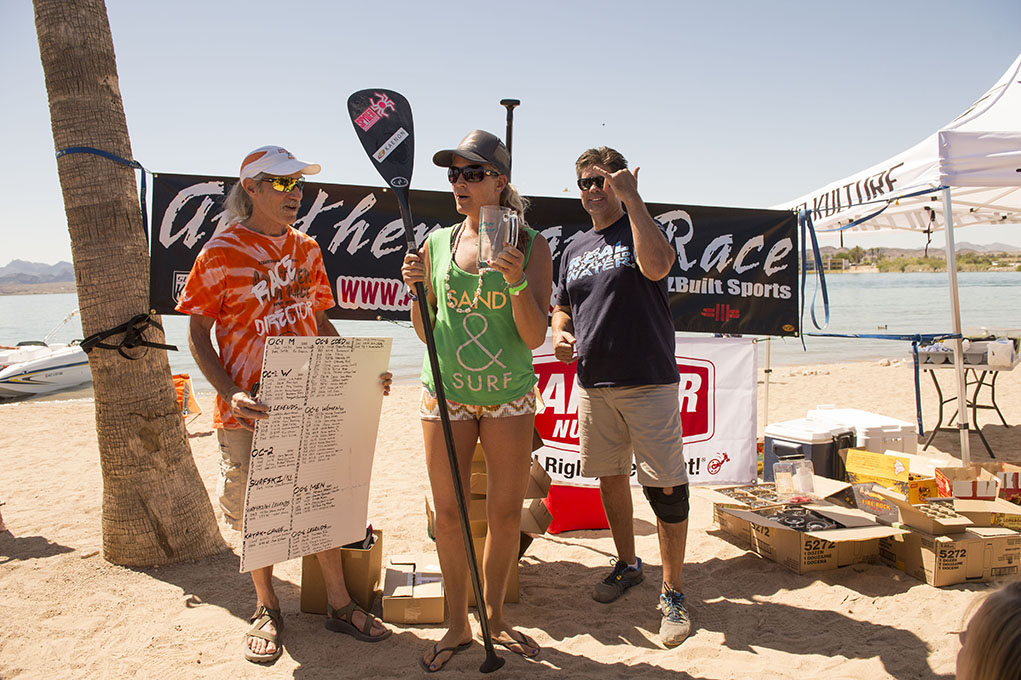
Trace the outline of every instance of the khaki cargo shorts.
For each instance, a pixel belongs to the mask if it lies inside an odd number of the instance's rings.
[[[246,488],[248,482],[250,457],[254,432],[241,428],[220,428],[216,430],[221,455],[220,468],[221,473],[217,488],[220,506],[226,523],[236,530],[242,530],[242,525]]]
[[[687,469],[682,450],[682,436],[677,383],[662,385],[648,385],[596,388],[579,388],[579,413],[581,456],[581,473],[588,477],[630,475],[633,461],[637,464],[637,480],[643,486],[666,488],[688,483]]]

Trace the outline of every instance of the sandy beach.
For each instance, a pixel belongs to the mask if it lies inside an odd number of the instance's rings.
[[[417,660],[442,631],[437,626],[392,625],[396,634],[379,645],[367,645],[323,629],[322,617],[299,613],[300,559],[279,566],[275,575],[286,618],[285,654],[271,667],[255,666],[242,659],[239,646],[255,601],[248,575],[238,573],[239,533],[222,530],[231,551],[198,562],[132,570],[108,564],[101,556],[100,506],[102,486],[91,399],[34,401],[0,405],[0,502],[8,532],[0,535],[0,588],[5,622],[0,626],[0,678],[302,678],[397,677],[423,675]],[[521,603],[508,606],[508,618],[537,639],[544,649],[535,662],[505,653],[507,665],[493,677],[664,677],[669,673],[692,678],[928,678],[953,676],[963,612],[976,595],[991,588],[983,584],[936,589],[888,567],[864,564],[800,576],[728,542],[712,525],[712,506],[700,490],[693,493],[684,586],[694,624],[692,636],[677,650],[661,649],[656,637],[660,617],[654,608],[660,571],[653,515],[639,489],[634,494],[638,555],[647,556],[646,581],[609,606],[591,600],[590,587],[606,573],[614,548],[608,531],[583,531],[537,537],[520,566]],[[373,526],[384,531],[384,555],[430,550],[422,497],[429,492],[416,413],[417,387],[401,384],[385,402],[376,450],[369,514]],[[773,368],[767,417],[763,412],[760,368],[759,425],[800,417],[821,403],[863,409],[915,422],[911,364],[849,363]],[[1021,461],[1021,376],[1021,371],[1000,375],[996,397],[1011,428],[1004,428],[990,411],[978,416],[1000,460]],[[211,396],[199,395],[206,413],[189,426],[194,457],[214,505],[219,456],[211,425]],[[449,662],[443,677],[474,677],[484,656],[481,645]],[[923,374],[923,405],[927,428],[935,423],[936,396]],[[959,457],[957,434],[940,433],[931,449]],[[973,460],[988,458],[977,436],[972,438]]]

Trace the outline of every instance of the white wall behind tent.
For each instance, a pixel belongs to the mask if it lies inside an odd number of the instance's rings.
[[[992,88],[953,121],[902,153],[806,195],[772,207],[810,211],[816,231],[822,233],[846,230],[891,230],[936,231],[945,230],[952,331],[960,337],[961,329],[955,254],[954,228],[978,225],[1021,225],[1021,54]],[[970,440],[961,337],[954,341],[962,463],[970,463]]]

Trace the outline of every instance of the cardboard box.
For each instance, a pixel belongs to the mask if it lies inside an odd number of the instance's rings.
[[[999,492],[1000,482],[994,473],[977,464],[964,467],[941,467],[935,469],[935,477],[939,494],[942,497],[983,500],[992,500],[996,498]]]
[[[772,482],[762,484],[731,486],[711,488],[699,487],[694,491],[713,503],[713,523],[723,529],[728,516],[722,515],[721,511],[726,508],[757,510],[773,509],[782,506],[775,494],[775,486]]]
[[[542,498],[535,498],[522,509],[521,529],[523,533],[537,535],[546,533],[552,521],[552,514],[544,503]]]
[[[533,457],[530,467],[528,484],[524,497],[525,499],[544,498],[547,494],[552,481],[550,477],[536,457]],[[473,461],[470,479],[470,490],[471,494],[483,495],[487,493],[488,478],[484,462]]]
[[[704,496],[714,504],[714,522],[718,527],[721,523],[720,510],[727,507],[754,510],[765,510],[779,507],[784,504],[775,492],[775,484],[770,481],[758,484],[717,487],[699,487],[697,492]],[[815,475],[813,481],[815,500],[823,500],[839,505],[850,506],[848,500],[850,484]]]
[[[541,499],[536,499],[522,508],[521,530],[518,559],[520,559],[533,541],[533,534],[542,534],[548,528],[552,518]],[[484,538],[488,530],[488,524],[485,519],[485,498],[472,498],[469,510],[469,520],[473,536],[480,536]],[[435,515],[427,496],[425,500],[427,523],[427,529],[429,538],[435,541]],[[477,517],[480,513],[483,519],[479,520],[472,520],[473,513]]]
[[[880,487],[872,489],[875,493],[885,498],[898,509],[901,523],[915,529],[934,535],[942,535],[962,532],[974,524],[969,519],[956,513],[949,503],[930,504],[926,503],[915,505],[910,504],[904,495],[891,490]]]
[[[533,433],[531,449],[532,452],[536,451],[545,445],[536,427],[533,427]],[[485,461],[484,451],[480,442],[476,442],[475,448],[473,456],[473,461]],[[542,401],[538,393],[536,393],[537,401],[537,413],[542,411]]]
[[[507,586],[504,599],[504,603],[515,603],[520,602],[519,562],[515,560],[508,575]],[[484,547],[486,539],[486,533],[479,535],[473,535],[473,540],[481,583],[484,588],[485,582],[485,575],[483,570],[481,553]],[[468,606],[477,606],[473,587],[469,579]],[[532,538],[522,533],[523,538],[527,537],[530,544]]]
[[[975,526],[984,527],[991,527],[996,526],[1021,531],[1021,507],[1001,498],[998,498],[990,501],[982,500],[954,499],[953,503],[955,511],[971,520]]]
[[[1000,497],[1017,503],[1021,503],[1021,466],[1016,465],[1009,463],[1002,463],[1002,470],[995,472],[1001,484],[999,493]]]
[[[723,533],[734,540],[741,547],[747,548],[750,543],[750,524],[747,520],[723,511],[732,507],[719,504],[714,504],[714,521]]]
[[[905,495],[911,503],[915,504],[923,502],[927,498],[939,495],[934,476],[921,476],[911,472],[912,460],[921,458],[904,454],[878,453],[856,449],[848,449],[846,453],[845,466],[848,482],[859,483],[873,482],[883,487],[892,489]]]
[[[386,567],[382,603],[382,617],[384,621],[394,623],[442,623],[444,619],[445,601],[442,577],[437,557],[433,555],[413,555],[391,556]]]
[[[944,586],[962,583],[992,581],[1017,578],[1021,564],[1021,534],[1005,528],[974,527],[953,536],[935,536],[914,530],[899,536],[880,539],[880,557],[881,561],[933,586]]]
[[[851,486],[855,502],[853,507],[876,516],[881,523],[891,525],[899,521],[900,517],[899,509],[887,498],[876,492],[876,488],[882,489],[885,488],[873,482],[855,484]]]
[[[799,574],[815,571],[832,569],[860,562],[872,562],[877,558],[879,549],[878,539],[903,533],[904,530],[878,524],[873,516],[859,510],[839,507],[828,503],[815,503],[802,506],[842,525],[842,527],[818,531],[797,531],[755,512],[730,508],[720,511],[748,525],[748,539],[752,550],[760,555],[776,562]],[[742,531],[737,524],[730,524],[727,533]],[[758,512],[769,514],[768,510]]]
[[[370,549],[341,548],[342,569],[349,594],[359,606],[368,611],[372,608],[380,581],[382,566],[382,530],[373,530],[374,542]],[[326,589],[318,559],[313,554],[302,557],[300,600],[300,612],[326,615]]]

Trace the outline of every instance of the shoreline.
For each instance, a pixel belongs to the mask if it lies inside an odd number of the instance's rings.
[[[77,294],[77,283],[73,281],[65,282],[29,283],[0,283],[0,296],[9,296],[47,294]],[[904,271],[882,271],[876,266],[859,267],[845,269],[827,269],[822,271],[826,274],[946,274],[946,269],[934,269],[910,268]],[[1000,267],[984,269],[975,269],[958,267],[958,274],[982,273],[995,274],[1018,274],[1019,270]],[[813,269],[806,272],[810,274],[817,273]]]

